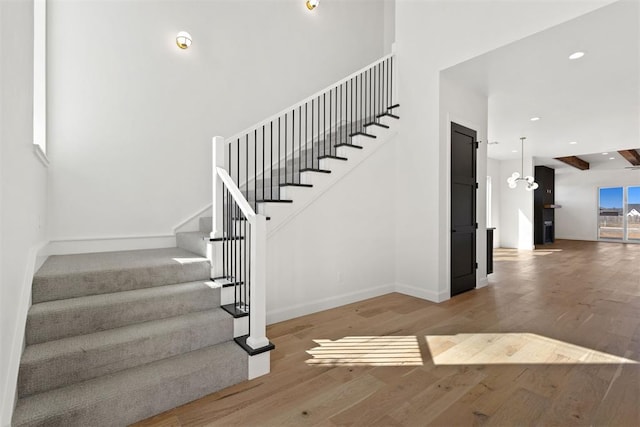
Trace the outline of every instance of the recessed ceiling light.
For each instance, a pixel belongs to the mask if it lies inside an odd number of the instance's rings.
[[[577,141],[573,141],[569,142],[569,144],[573,145],[577,144]]]
[[[529,120],[534,121],[539,121],[540,119],[540,117],[533,117]]]
[[[607,155],[610,153],[606,152],[603,152],[602,155]]]
[[[580,51],[579,51],[572,53],[569,57],[569,59],[573,60],[581,58],[585,55],[585,53]]]
[[[614,157],[609,157],[610,160],[614,160],[616,158]]]
[[[512,150],[512,153],[516,153],[519,151],[517,150]]]

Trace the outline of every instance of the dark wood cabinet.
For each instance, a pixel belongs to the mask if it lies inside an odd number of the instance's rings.
[[[535,166],[535,180],[539,186],[534,192],[534,240],[536,245],[541,245],[554,242],[555,238],[555,225],[554,210],[557,206],[555,203],[555,170],[545,166]]]

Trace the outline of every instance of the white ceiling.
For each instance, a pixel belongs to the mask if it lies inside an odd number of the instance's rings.
[[[563,164],[552,157],[577,155],[603,168],[629,166],[616,151],[640,147],[640,6],[637,0],[623,0],[442,71],[447,77],[470,89],[487,95],[489,99],[489,115],[488,130],[489,142],[499,142],[488,146],[488,157],[499,159],[521,158],[519,137],[526,136],[525,155],[535,157],[536,163],[561,168]],[[576,51],[585,51],[585,57],[570,61],[567,56]],[[612,156],[603,156],[600,152],[611,152]],[[540,117],[540,121],[532,122],[531,117]]]

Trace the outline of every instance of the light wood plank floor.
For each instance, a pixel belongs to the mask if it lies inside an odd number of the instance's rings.
[[[532,252],[503,249],[495,250],[495,273],[489,276],[489,286],[437,304],[395,293],[269,326],[268,335],[275,344],[271,374],[221,391],[137,424],[141,426],[332,426],[345,425],[362,426],[587,425],[640,426],[640,245],[567,241],[561,241]]]

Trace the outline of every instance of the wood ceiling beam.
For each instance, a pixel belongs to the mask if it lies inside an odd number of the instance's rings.
[[[638,151],[634,149],[629,149],[631,150],[619,150],[618,153],[622,155],[631,165],[636,166],[640,166],[640,153],[638,153]]]
[[[555,158],[555,159],[563,162],[571,166],[581,170],[588,170],[590,167],[589,163],[580,158],[576,156],[569,156],[565,157],[559,157]]]

